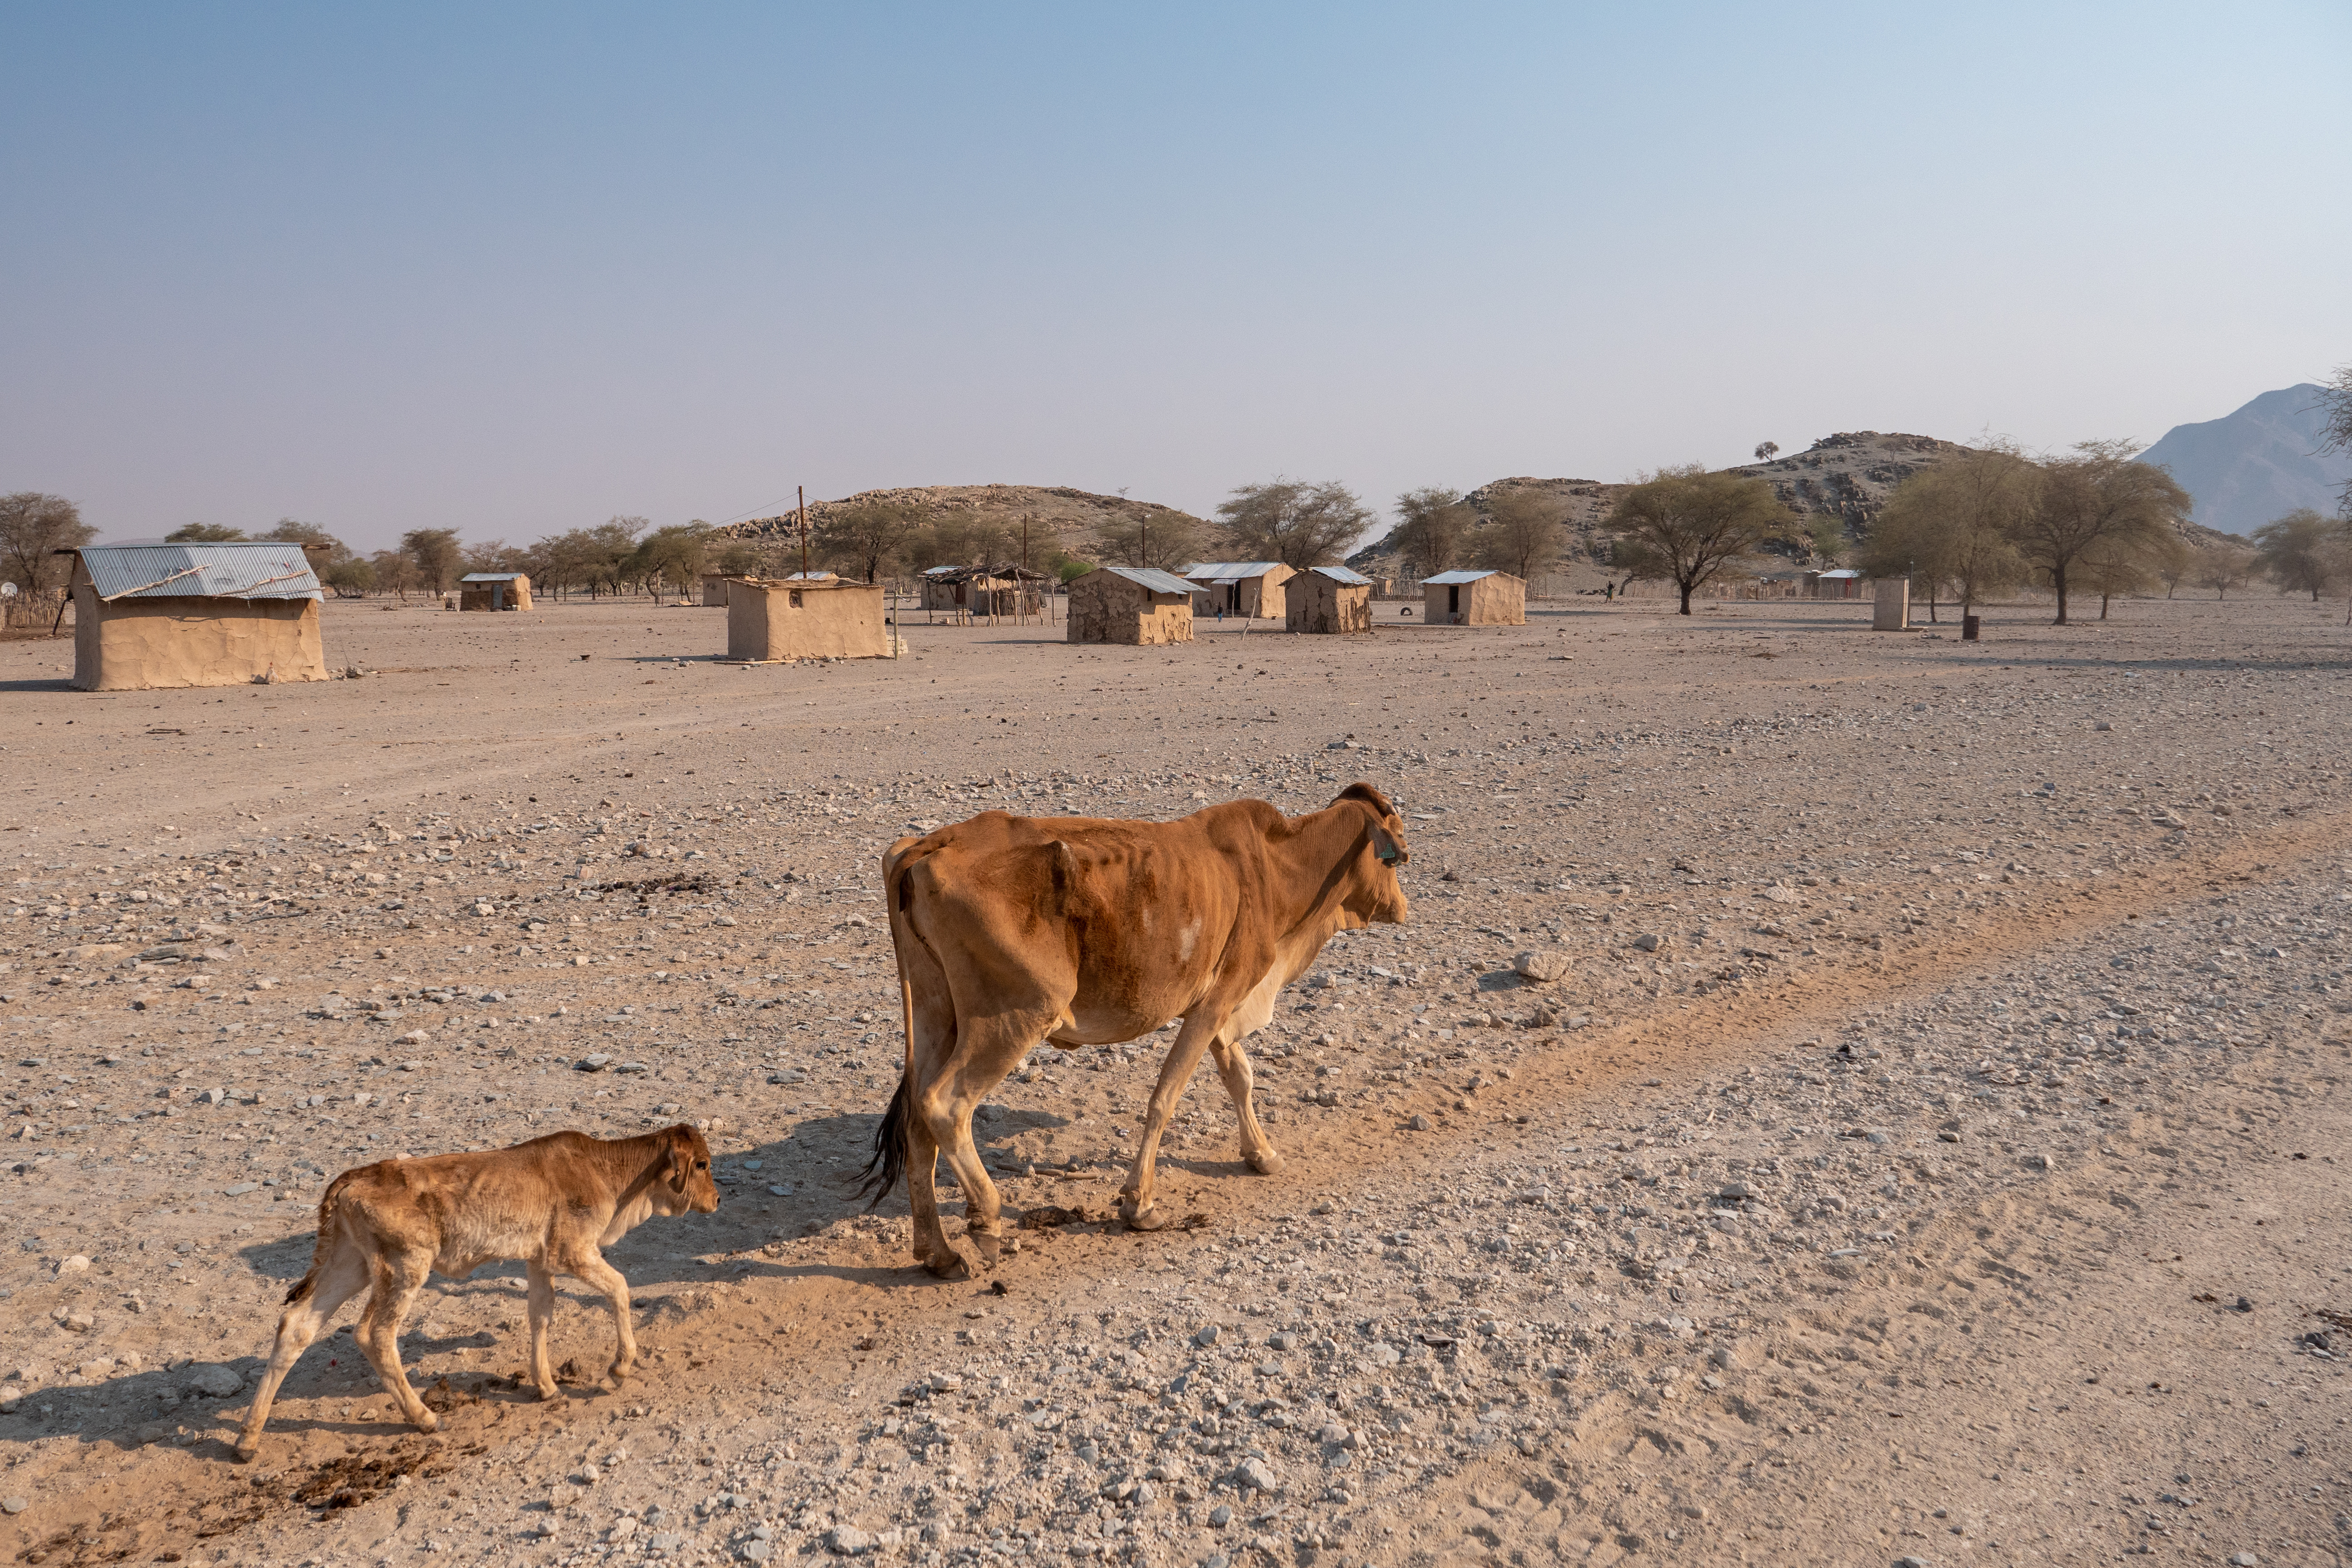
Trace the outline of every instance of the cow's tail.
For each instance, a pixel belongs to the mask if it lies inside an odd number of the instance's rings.
[[[907,876],[912,866],[911,844],[902,841],[886,854],[884,869],[886,900],[901,994],[904,1053],[901,1079],[876,1134],[872,1157],[865,1167],[863,1190],[870,1211],[895,1190],[904,1176],[908,1157],[908,1120],[912,1112],[912,997],[904,943],[918,940],[905,907],[908,900]]]
[[[339,1239],[339,1209],[342,1190],[355,1173],[344,1172],[330,1184],[320,1203],[313,1258],[307,1273],[289,1289],[283,1304],[291,1305],[310,1297],[318,1279],[324,1270]]]

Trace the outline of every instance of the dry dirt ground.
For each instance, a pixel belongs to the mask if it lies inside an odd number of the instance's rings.
[[[0,645],[0,1552],[24,1563],[783,1563],[1393,1565],[1489,1563],[2344,1563],[2352,1559],[2347,939],[2352,914],[2352,660],[2333,609],[2269,599],[2118,605],[2114,620],[2054,630],[2038,607],[1993,612],[1985,642],[1868,632],[1868,605],[1540,605],[1525,629],[1390,629],[1360,641],[1219,629],[1180,649],[1070,649],[1042,630],[910,626],[902,661],[743,669],[717,664],[719,614],[626,604],[493,617],[331,604],[329,657],[377,673],[320,685],[95,696],[61,689],[66,644]],[[1034,1053],[982,1123],[1025,1245],[991,1277],[943,1284],[908,1266],[903,1196],[866,1215],[849,1193],[902,1051],[875,861],[891,837],[985,808],[1162,817],[1240,793],[1302,811],[1364,777],[1409,814],[1411,923],[1338,938],[1252,1046],[1285,1172],[1247,1174],[1213,1077],[1196,1084],[1163,1165],[1163,1205],[1191,1223],[1147,1237],[1106,1223],[1157,1046]],[[636,1289],[647,1365],[618,1393],[594,1383],[611,1341],[602,1304],[567,1291],[555,1355],[581,1369],[553,1405],[519,1392],[520,1272],[434,1282],[404,1347],[446,1425],[430,1439],[402,1428],[344,1333],[303,1358],[252,1467],[227,1450],[326,1177],[366,1160],[688,1118],[710,1130],[727,1196],[717,1215],[648,1223],[613,1253]],[[1509,973],[1530,949],[1566,971],[1540,985]]]

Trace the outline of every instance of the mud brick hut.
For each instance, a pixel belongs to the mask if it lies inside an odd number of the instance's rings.
[[[321,587],[299,543],[275,542],[135,542],[59,552],[75,557],[69,589],[75,606],[75,688],[86,690],[120,690],[239,685],[257,680],[293,681],[328,679],[320,631]]]
[[[816,658],[846,658],[894,657],[897,642],[895,629],[887,623],[885,588],[813,575],[810,579],[772,580],[740,577],[728,580],[728,660],[760,662]]]
[[[1373,580],[1345,566],[1328,565],[1310,568],[1283,584],[1287,630],[1296,633],[1335,634],[1369,633],[1372,628],[1370,601],[1375,586]]]
[[[1214,616],[1222,609],[1223,615],[1249,618],[1286,618],[1285,584],[1296,575],[1291,567],[1278,562],[1198,563],[1185,568],[1181,574],[1193,586],[1195,616]]]
[[[1526,625],[1525,583],[1516,576],[1496,571],[1459,570],[1444,573],[1422,581],[1425,595],[1424,620],[1427,625]]]
[[[1157,569],[1106,566],[1083,574],[1069,584],[1065,639],[1070,643],[1104,643],[1149,646],[1192,642],[1193,584]]]
[[[703,607],[726,607],[729,602],[728,586],[730,579],[722,574],[706,573],[701,576],[699,584],[699,605]]]
[[[517,573],[477,573],[467,574],[459,580],[459,610],[464,611],[528,611],[532,608],[530,580],[527,574]]]

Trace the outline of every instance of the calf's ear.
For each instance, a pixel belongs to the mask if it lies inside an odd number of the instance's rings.
[[[683,1141],[673,1138],[669,1141],[667,1148],[667,1182],[674,1193],[683,1195],[687,1191],[694,1163],[693,1152]]]

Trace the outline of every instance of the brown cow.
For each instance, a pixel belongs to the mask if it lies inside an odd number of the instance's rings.
[[[1288,819],[1264,800],[1222,803],[1171,823],[1015,816],[993,811],[888,848],[883,872],[906,1016],[908,1062],[867,1165],[877,1200],[908,1173],[917,1259],[943,1276],[966,1268],[940,1224],[934,1184],[935,1159],[943,1151],[966,1196],[967,1230],[986,1264],[998,1257],[1000,1200],[971,1139],[972,1111],[1041,1038],[1063,1047],[1129,1040],[1184,1019],[1159,1078],[1120,1207],[1129,1226],[1150,1230],[1165,1222],[1153,1207],[1155,1154],[1165,1126],[1204,1049],[1213,1052],[1239,1119],[1241,1155],[1257,1172],[1274,1173],[1282,1163],[1253,1113],[1250,1068],[1239,1042],[1269,1020],[1277,993],[1310,965],[1333,932],[1405,921],[1408,907],[1394,868],[1408,858],[1398,815],[1378,790],[1359,782],[1321,810]]]
[[[570,1130],[497,1151],[383,1162],[345,1172],[331,1184],[321,1200],[312,1266],[288,1294],[273,1350],[235,1450],[243,1460],[254,1458],[277,1390],[297,1360],[345,1300],[364,1288],[373,1288],[353,1337],[409,1422],[429,1433],[438,1425],[403,1374],[397,1344],[401,1323],[430,1271],[462,1279],[487,1262],[520,1258],[528,1262],[531,1382],[542,1401],[558,1397],[546,1344],[557,1273],[570,1273],[606,1294],[616,1318],[618,1351],[609,1371],[617,1387],[635,1370],[635,1352],[627,1281],[600,1252],[652,1215],[714,1212],[719,1203],[707,1142],[694,1125],[681,1123],[657,1132],[608,1142]]]

